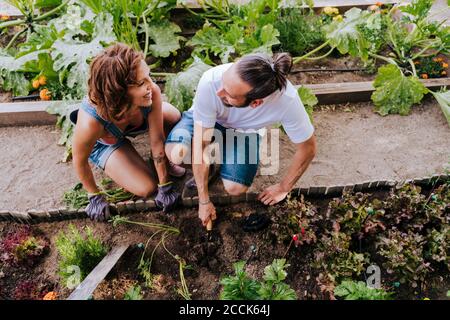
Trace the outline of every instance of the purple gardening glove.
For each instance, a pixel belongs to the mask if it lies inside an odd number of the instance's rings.
[[[175,191],[173,187],[174,187],[173,183],[171,182],[167,182],[167,183],[160,185],[158,185],[158,191],[157,195],[155,199],[155,204],[161,209],[163,209],[163,212],[167,212],[171,210],[178,201],[180,197],[180,193]]]
[[[89,196],[89,203],[87,207],[86,206],[86,211],[87,215],[91,218],[91,220],[99,221],[103,221],[107,220],[110,216],[110,210],[109,205],[104,196],[100,194],[95,195]]]

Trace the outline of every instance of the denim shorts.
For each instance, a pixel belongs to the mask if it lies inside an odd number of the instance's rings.
[[[89,160],[97,167],[103,170],[105,170],[106,163],[111,154],[116,150],[126,143],[130,143],[128,139],[122,139],[116,143],[111,145],[101,143],[101,142],[97,141],[89,157]]]
[[[260,139],[259,134],[255,132],[247,133],[239,132],[233,129],[226,128],[217,123],[215,124],[215,133],[212,141],[218,143],[221,154],[218,158],[220,165],[220,174],[223,179],[235,182],[249,187],[253,181],[257,171],[259,163],[259,149]],[[181,143],[188,146],[190,151],[194,129],[193,110],[183,112],[181,119],[172,130],[166,140],[166,144],[173,143]],[[188,159],[191,155],[189,152]]]

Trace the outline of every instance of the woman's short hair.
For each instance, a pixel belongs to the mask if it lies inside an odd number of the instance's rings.
[[[137,70],[139,65],[144,58],[143,54],[122,43],[118,43],[107,48],[93,59],[90,65],[90,74],[88,82],[88,95],[91,102],[95,105],[100,116],[108,120],[120,120],[131,107],[131,100],[127,93],[128,86],[136,84],[137,80]]]

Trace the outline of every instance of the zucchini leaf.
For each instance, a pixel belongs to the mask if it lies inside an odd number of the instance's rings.
[[[422,100],[424,94],[428,93],[428,89],[423,85],[417,77],[413,76],[405,77],[400,69],[393,64],[389,64],[379,68],[377,76],[373,84],[376,90],[373,93],[371,97],[375,105],[375,111],[381,115],[393,114],[408,115],[413,104],[418,103]]]

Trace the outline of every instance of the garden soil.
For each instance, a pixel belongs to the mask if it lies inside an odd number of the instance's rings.
[[[316,131],[318,153],[309,168],[297,183],[297,187],[341,185],[359,183],[372,180],[400,180],[444,173],[450,162],[450,128],[438,104],[429,97],[419,106],[415,106],[411,115],[407,116],[393,115],[382,117],[373,112],[373,105],[369,103],[323,106],[314,113],[314,124]],[[40,127],[18,127],[0,128],[0,208],[9,210],[48,209],[61,206],[63,193],[73,187],[78,181],[71,163],[61,163],[65,148],[56,145],[61,132],[50,125]],[[261,191],[264,187],[280,181],[286,172],[295,152],[295,145],[290,142],[287,136],[281,133],[279,159],[272,159],[271,168],[279,168],[274,175],[257,175],[251,191]],[[147,136],[141,136],[134,140],[134,145],[146,160],[149,156],[149,145]],[[211,189],[222,192],[220,178]],[[94,170],[97,181],[103,177],[101,172]],[[186,179],[193,174],[189,172]]]

